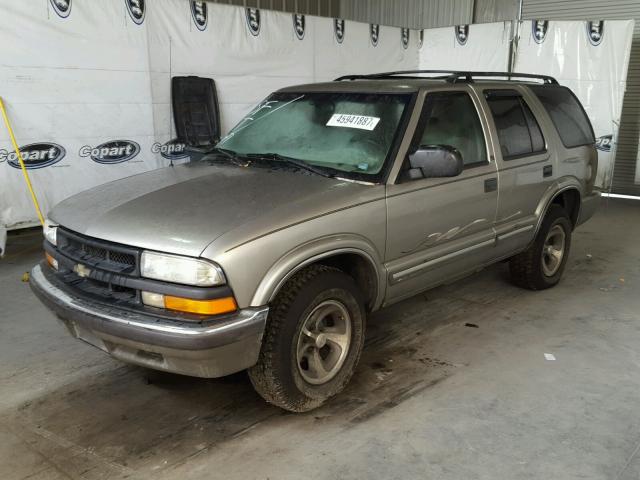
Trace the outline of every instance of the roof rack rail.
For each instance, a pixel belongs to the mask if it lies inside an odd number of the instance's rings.
[[[391,79],[398,77],[417,79],[438,79],[445,80],[450,83],[464,82],[473,83],[474,78],[483,77],[505,77],[509,80],[514,79],[532,79],[541,80],[546,84],[558,84],[557,80],[553,77],[545,75],[513,72],[488,72],[466,71],[440,70],[405,70],[362,75],[346,75],[335,79],[335,81],[354,80],[376,80]],[[425,74],[436,75],[438,76],[427,77],[419,76]]]

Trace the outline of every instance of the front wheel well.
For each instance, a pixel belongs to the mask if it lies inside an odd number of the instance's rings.
[[[356,253],[340,253],[326,258],[320,259],[314,263],[339,269],[353,278],[360,289],[364,297],[367,310],[371,311],[374,307],[378,290],[378,281],[376,269],[369,260]]]
[[[577,224],[580,208],[581,199],[579,191],[573,188],[565,190],[557,194],[550,203],[560,205],[567,213],[571,221],[573,229]]]

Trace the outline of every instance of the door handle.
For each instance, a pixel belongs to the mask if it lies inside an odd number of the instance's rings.
[[[484,191],[487,192],[492,192],[497,190],[498,183],[497,178],[491,178],[484,181]]]
[[[543,176],[544,178],[552,176],[553,172],[553,166],[551,165],[547,165],[543,167]]]

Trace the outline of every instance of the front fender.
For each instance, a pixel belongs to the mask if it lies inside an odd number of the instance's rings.
[[[376,276],[376,291],[373,309],[377,309],[382,303],[384,297],[385,283],[386,276],[380,254],[375,247],[363,237],[352,234],[336,234],[314,240],[296,247],[283,255],[274,263],[264,276],[257,288],[251,302],[251,306],[258,306],[265,305],[273,299],[283,284],[296,272],[304,267],[320,260],[341,254],[348,253],[359,255],[370,265]]]

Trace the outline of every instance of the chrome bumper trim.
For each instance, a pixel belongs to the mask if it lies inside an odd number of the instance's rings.
[[[204,377],[218,377],[250,367],[257,361],[269,307],[243,309],[233,314],[202,322],[170,321],[145,313],[111,307],[77,295],[58,280],[53,272],[44,272],[48,266],[38,265],[31,270],[30,286],[38,298],[61,319],[73,335],[125,361],[163,370]],[[153,361],[145,352],[159,353],[161,360]]]

